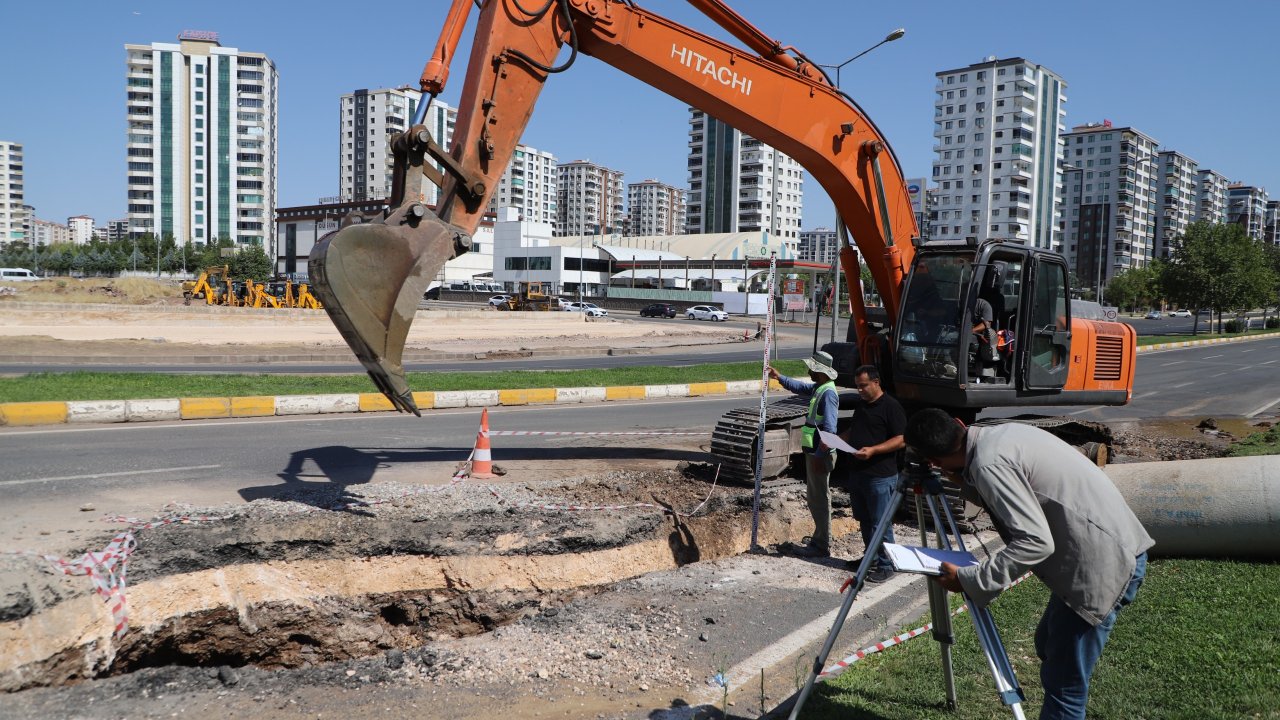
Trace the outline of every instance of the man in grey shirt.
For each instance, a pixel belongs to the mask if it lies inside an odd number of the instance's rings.
[[[1040,719],[1085,718],[1090,678],[1121,608],[1132,602],[1145,576],[1147,551],[1154,543],[1108,477],[1082,454],[1044,430],[1016,423],[970,428],[940,410],[927,409],[911,416],[904,435],[906,443],[961,485],[962,495],[986,508],[1006,547],[975,566],[960,568],[945,562],[939,582],[951,592],[962,592],[983,608],[1026,571],[1033,572],[1053,593],[1034,635],[1037,653],[1042,661],[1041,676],[1045,697]]]

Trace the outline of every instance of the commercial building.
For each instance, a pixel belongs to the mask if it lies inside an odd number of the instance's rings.
[[[626,234],[632,236],[649,236],[682,234],[685,230],[686,214],[686,191],[660,182],[654,179],[650,179],[637,183],[627,184],[627,201]]]
[[[227,238],[239,245],[261,245],[270,240],[276,200],[278,73],[267,55],[221,46],[216,32],[184,31],[175,43],[125,44],[127,72],[127,181],[129,234],[133,237],[149,234],[202,244]]]
[[[24,207],[24,161],[23,144],[4,141],[0,141],[0,242],[31,242],[31,238],[27,237],[25,226],[31,222]]]
[[[804,171],[797,161],[769,146],[694,108],[690,108],[688,176],[689,184],[686,227],[688,233],[764,232],[792,241],[798,241],[802,226]]]
[[[822,227],[800,232],[797,249],[798,258],[805,261],[827,264],[833,263],[837,257],[839,248],[837,231],[826,227]]]
[[[1169,259],[1177,241],[1195,219],[1198,193],[1198,164],[1194,160],[1174,150],[1159,152],[1159,167],[1160,207],[1156,219],[1156,236],[1154,258]]]
[[[1263,236],[1266,208],[1269,199],[1265,188],[1238,183],[1229,184],[1227,191],[1227,222],[1240,225],[1245,229],[1246,234],[1255,239],[1261,240]]]
[[[1062,137],[1066,83],[1050,69],[1021,58],[996,59],[992,57],[980,63],[936,73],[933,182],[938,186],[936,218],[930,232],[933,239],[958,240],[996,238],[1059,251],[1062,245],[1060,226],[1061,193],[1058,172],[1063,156]]]
[[[394,163],[388,144],[389,137],[410,127],[421,99],[421,92],[408,86],[391,89],[360,89],[340,97],[339,109],[339,196],[337,201],[358,203],[388,198],[391,193]],[[451,144],[457,110],[437,100],[428,109],[423,123],[437,143],[446,148]],[[433,186],[428,189],[427,203],[433,204],[438,201],[439,190]]]
[[[1082,287],[1092,288],[1101,293],[1110,279],[1125,270],[1147,266],[1155,256],[1156,220],[1159,208],[1156,188],[1158,168],[1157,141],[1131,127],[1113,127],[1109,120],[1075,127],[1064,136],[1066,155],[1063,177],[1064,197],[1062,222],[1066,256]]]
[[[1194,221],[1212,224],[1218,224],[1226,222],[1228,178],[1210,169],[1202,169],[1197,172],[1197,187],[1196,210]]]
[[[554,224],[558,219],[558,196],[559,178],[556,158],[553,154],[524,145],[517,145],[507,169],[500,177],[495,192],[489,201],[488,212],[498,214],[505,208],[514,208],[519,216],[531,222]]]
[[[554,227],[555,235],[562,236],[623,232],[625,225],[625,191],[622,172],[610,169],[587,160],[579,160],[558,165],[557,206],[557,216]]]

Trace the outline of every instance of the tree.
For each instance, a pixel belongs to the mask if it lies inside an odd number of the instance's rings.
[[[1170,300],[1190,309],[1207,308],[1217,314],[1220,332],[1223,311],[1245,309],[1264,303],[1275,286],[1275,273],[1267,263],[1264,249],[1261,243],[1249,237],[1240,225],[1210,224],[1199,222],[1191,225],[1178,242],[1172,257],[1161,278],[1161,283]]]
[[[1159,269],[1157,265],[1140,268],[1132,268],[1119,273],[1110,280],[1106,287],[1106,298],[1118,307],[1135,310],[1142,306],[1154,305],[1159,297]]]
[[[258,282],[264,282],[272,276],[272,262],[260,245],[249,245],[236,254],[230,261],[231,274],[236,280],[252,279]]]

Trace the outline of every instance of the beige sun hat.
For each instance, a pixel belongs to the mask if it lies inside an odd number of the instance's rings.
[[[811,358],[804,359],[804,363],[811,371],[824,374],[831,380],[835,380],[839,376],[833,365],[833,359],[830,354],[822,351],[818,351],[813,354]]]

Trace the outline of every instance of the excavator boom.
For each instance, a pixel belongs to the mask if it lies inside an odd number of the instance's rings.
[[[452,148],[440,148],[420,124],[391,140],[396,171],[389,216],[380,222],[349,225],[319,241],[311,253],[311,273],[323,305],[380,390],[401,410],[417,412],[401,366],[403,346],[420,298],[446,261],[467,250],[498,180],[509,164],[547,76],[565,70],[579,53],[592,56],[683,101],[796,159],[824,187],[867,262],[893,323],[904,278],[915,251],[910,241],[918,235],[902,173],[883,136],[865,114],[802,55],[765,36],[719,0],[689,0],[693,5],[752,47],[752,51],[732,46],[625,2],[613,0],[549,0],[542,4],[504,0],[485,0],[481,6],[461,95]],[[433,98],[443,87],[471,0],[453,0],[438,46],[422,75],[421,85]],[[441,198],[435,213],[426,205],[428,182],[441,185]],[[563,65],[556,65],[565,43],[571,50]]]

